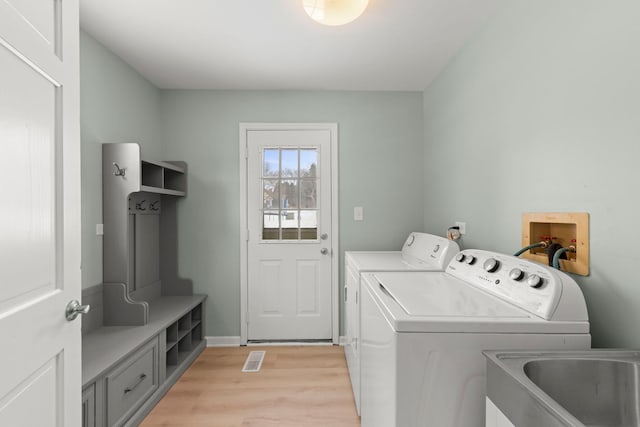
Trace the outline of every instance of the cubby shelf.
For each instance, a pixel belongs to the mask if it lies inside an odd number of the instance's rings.
[[[201,345],[203,339],[201,323],[202,309],[202,304],[199,304],[192,309],[175,322],[168,326],[166,330],[166,370],[168,377],[175,367],[184,361],[193,350]]]

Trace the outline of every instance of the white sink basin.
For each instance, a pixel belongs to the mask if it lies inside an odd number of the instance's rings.
[[[524,351],[520,352],[488,351],[484,353],[487,359],[487,396],[511,421],[516,427],[568,426],[577,427],[631,427],[640,426],[640,351],[624,350],[587,350],[585,351],[537,352]]]

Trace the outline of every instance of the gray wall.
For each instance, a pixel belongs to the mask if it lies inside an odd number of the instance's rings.
[[[640,347],[640,289],[637,278],[639,229],[635,223],[640,206],[637,188],[640,178],[640,3],[636,0],[619,0],[612,2],[593,0],[535,1],[513,0],[477,38],[464,49],[424,94],[425,162],[425,227],[429,230],[439,230],[456,220],[466,220],[468,230],[464,245],[511,253],[520,248],[521,214],[526,211],[590,212],[591,273],[590,277],[576,277],[586,296],[595,346]]]
[[[82,283],[84,288],[100,284],[102,280],[102,237],[96,235],[96,224],[102,223],[102,214],[101,143],[106,142],[139,142],[142,146],[143,152],[148,158],[155,159],[162,157],[162,147],[159,129],[159,91],[130,67],[85,32],[81,30],[80,40],[81,109],[82,179]]]
[[[640,4],[635,0],[610,2],[575,0],[526,2],[513,0],[454,60],[423,95],[414,93],[159,91],[85,33],[81,34],[81,89],[83,161],[83,287],[100,283],[102,276],[102,241],[95,234],[95,224],[101,222],[100,142],[113,141],[141,141],[146,157],[185,160],[190,164],[189,193],[180,210],[180,275],[194,279],[196,290],[210,294],[207,335],[239,335],[238,146],[238,123],[258,121],[338,121],[340,129],[340,184],[341,250],[398,248],[409,230],[419,229],[440,234],[456,220],[467,221],[468,233],[462,244],[510,253],[520,248],[521,213],[532,211],[582,211],[591,213],[591,276],[577,279],[587,298],[595,346],[640,347],[640,295],[633,265],[640,261],[635,245],[640,235],[634,222],[640,203],[637,195],[640,123]],[[352,222],[352,207],[365,206],[365,222]]]
[[[423,130],[422,93],[301,92],[187,91],[160,91],[85,32],[81,32],[81,80],[83,289],[102,282],[102,238],[95,235],[95,225],[102,222],[101,147],[102,142],[139,142],[146,158],[160,160],[185,160],[188,164],[188,196],[179,202],[179,275],[193,279],[196,292],[209,294],[207,336],[236,336],[240,335],[239,244],[239,141],[238,126],[240,122],[337,122],[339,126],[339,183],[341,266],[344,249],[399,249],[409,231],[423,229]],[[354,205],[365,207],[365,221],[353,222],[352,215]]]
[[[424,204],[422,189],[423,176],[422,93],[304,92],[194,91],[161,91],[162,132],[165,142],[167,159],[183,159],[189,164],[188,195],[179,207],[179,275],[193,279],[196,291],[209,294],[207,336],[240,336],[239,233],[239,141],[238,126],[240,122],[337,122],[339,127],[339,186],[341,270],[343,251],[358,249],[399,249],[409,231],[422,229]],[[364,222],[353,222],[353,206],[364,206]]]

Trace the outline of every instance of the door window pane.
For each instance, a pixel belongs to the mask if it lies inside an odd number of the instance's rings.
[[[317,228],[318,222],[318,212],[315,210],[304,210],[300,212],[300,226],[304,228]]]
[[[300,231],[301,229],[300,238],[302,240],[317,240],[318,216],[318,212],[315,210],[301,210],[300,213]]]
[[[279,219],[280,212],[277,210],[270,210],[268,211],[264,211],[263,216],[263,231],[262,236],[263,240],[280,240],[280,217]]]
[[[299,240],[299,229],[297,228],[283,228],[282,231],[282,240]]]
[[[298,211],[292,210],[283,210],[280,215],[281,219],[281,226],[284,230],[284,228],[288,228],[292,229],[293,228],[297,229],[299,224],[298,222],[299,218],[298,215]]]
[[[317,180],[301,180],[300,185],[301,192],[300,195],[300,207],[304,209],[313,209],[317,208]]]
[[[279,155],[279,149],[265,149],[263,152],[263,177],[278,177],[279,175],[280,164]]]
[[[318,158],[318,149],[300,149],[300,177],[317,177],[316,173]]]
[[[298,148],[294,150],[290,149],[282,149],[281,152],[282,165],[281,170],[281,176],[286,177],[299,177],[298,151],[299,152]]]
[[[277,209],[280,203],[280,196],[279,190],[280,188],[278,180],[263,180],[263,208],[268,209]]]
[[[299,191],[298,180],[287,180],[280,180],[281,208],[284,209],[293,209],[299,207]]]

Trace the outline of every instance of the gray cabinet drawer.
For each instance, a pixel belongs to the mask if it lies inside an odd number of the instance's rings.
[[[158,341],[157,337],[116,366],[105,377],[107,403],[107,426],[121,426],[158,387]]]

